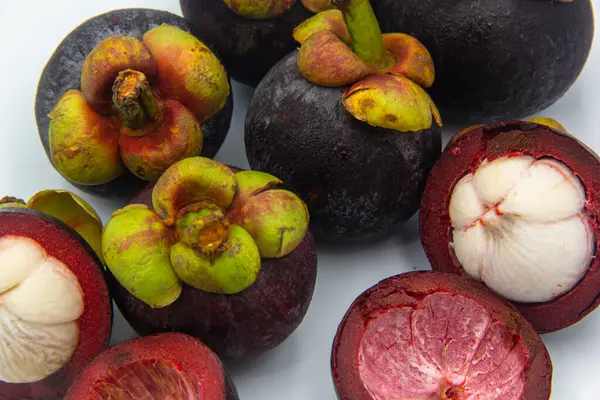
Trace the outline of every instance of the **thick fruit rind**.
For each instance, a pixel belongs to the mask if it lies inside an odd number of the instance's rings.
[[[476,127],[457,139],[444,153],[432,170],[427,182],[420,209],[420,227],[422,244],[434,270],[467,276],[449,246],[452,238],[448,208],[451,195],[455,185],[462,176],[478,167],[484,158],[491,161],[502,156],[527,154],[537,158],[549,157],[560,161],[572,169],[585,188],[587,200],[585,207],[596,240],[595,254],[598,254],[600,243],[600,227],[598,223],[600,216],[600,205],[597,200],[600,196],[600,182],[597,178],[600,171],[600,159],[589,149],[571,135],[535,123],[524,121],[510,121],[491,126]],[[549,302],[529,304],[516,303],[514,304],[540,334],[556,331],[576,323],[600,305],[600,297],[597,292],[600,287],[600,260],[595,256],[586,275],[571,291]]]
[[[105,281],[104,270],[94,251],[80,235],[61,221],[40,211],[20,208],[0,208],[0,236],[15,235],[31,238],[40,244],[49,254],[62,262],[75,274],[84,293],[84,312],[79,320],[80,326],[80,340],[69,363],[59,371],[43,380],[30,384],[8,384],[0,381],[0,398],[7,400],[37,399],[41,400],[61,398],[79,373],[92,359],[108,347],[112,324],[112,304]]]
[[[107,37],[126,34],[135,36],[141,40],[142,34],[163,24],[167,24],[197,35],[191,24],[180,16],[164,11],[137,8],[116,10],[96,16],[84,22],[73,30],[60,44],[48,62],[41,76],[36,95],[35,110],[39,136],[49,159],[51,155],[48,136],[49,120],[48,115],[53,109],[61,95],[72,89],[79,90],[81,80],[81,67],[72,67],[83,65],[84,59],[95,46]],[[202,124],[203,142],[202,156],[213,158],[222,144],[229,129],[233,106],[233,96],[229,95],[224,107],[211,118]],[[79,189],[97,196],[126,199],[143,188],[147,183],[127,171],[122,176],[108,183],[91,185],[72,182]]]
[[[176,372],[191,374],[195,377],[202,391],[202,399],[219,400],[238,400],[237,392],[220,360],[208,347],[198,340],[180,333],[167,333],[133,339],[116,345],[103,353],[84,369],[67,394],[64,400],[81,400],[90,395],[90,389],[105,379],[107,374],[136,363],[155,360],[172,364]]]
[[[372,400],[359,375],[357,364],[359,347],[368,321],[383,310],[393,307],[411,306],[415,304],[417,299],[430,294],[442,292],[461,295],[476,302],[487,310],[493,319],[503,322],[511,331],[521,336],[529,357],[529,361],[525,374],[525,390],[523,398],[529,400],[548,400],[551,390],[552,368],[550,357],[543,343],[532,327],[516,309],[482,285],[466,278],[454,275],[428,271],[421,271],[398,275],[384,280],[362,293],[353,303],[345,315],[337,330],[332,349],[331,362],[332,373],[339,400]]]

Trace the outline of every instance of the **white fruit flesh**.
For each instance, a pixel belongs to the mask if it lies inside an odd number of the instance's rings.
[[[525,369],[528,362],[528,353],[520,338],[509,331],[505,324],[496,320],[479,304],[462,296],[445,293],[434,293],[424,297],[417,306],[388,309],[369,322],[360,344],[358,357],[360,378],[374,400],[476,399],[481,400],[521,400],[524,393],[525,385]]]
[[[509,300],[526,303],[550,301],[572,289],[585,275],[594,256],[595,240],[585,209],[586,197],[584,187],[568,166],[558,161],[550,159],[537,160],[530,156],[502,157],[490,162],[484,161],[476,171],[463,177],[454,188],[450,202],[449,211],[453,229],[453,247],[457,258],[463,268],[472,278],[483,281],[487,286]]]
[[[82,315],[84,307],[83,294],[78,281],[69,268],[56,259],[48,255],[42,246],[32,239],[18,236],[5,236],[0,239],[0,381],[11,383],[30,383],[43,379],[62,368],[70,359],[77,345],[79,334],[78,320]]]

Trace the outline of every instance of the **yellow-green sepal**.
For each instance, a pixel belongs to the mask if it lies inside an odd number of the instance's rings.
[[[230,219],[232,223],[240,225],[250,233],[259,249],[261,257],[270,258],[277,258],[287,255],[297,247],[304,238],[308,229],[309,221],[309,214],[305,203],[297,196],[290,191],[276,189],[265,191],[251,197],[231,210]]]
[[[173,246],[170,253],[170,258],[173,268],[179,277],[186,283],[191,286],[204,291],[215,293],[234,294],[242,291],[254,283],[259,273],[261,266],[261,261],[259,251],[251,235],[239,226],[234,225],[230,227],[229,238],[225,251],[211,256],[207,256],[183,243],[178,243]]]
[[[169,255],[170,251],[170,232],[158,215],[143,205],[135,204],[116,211],[106,225],[103,232],[102,241],[102,249],[107,266],[119,283],[135,297],[154,308],[164,307],[174,302],[180,295],[182,289],[180,281],[171,266]]]
[[[96,212],[87,202],[77,195],[65,190],[44,190],[31,197],[26,204],[27,208],[37,210],[56,218],[70,227],[80,234],[92,248],[96,253],[102,262],[104,262],[101,243],[102,239],[102,221]]]

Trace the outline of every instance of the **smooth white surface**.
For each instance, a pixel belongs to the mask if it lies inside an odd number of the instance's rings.
[[[230,365],[242,400],[336,400],[330,376],[330,348],[338,323],[355,297],[367,288],[392,275],[417,269],[428,269],[429,265],[420,244],[417,219],[413,219],[380,243],[342,248],[319,246],[319,275],[313,302],[302,325],[284,344],[263,356]],[[91,202],[105,222],[117,205],[108,201],[83,194],[73,188],[55,172],[46,157],[39,141],[34,115],[34,98],[39,76],[52,51],[68,33],[85,19],[116,8],[137,7],[158,8],[181,14],[178,0],[112,0],[92,1],[70,0],[0,0],[0,138],[0,194],[28,198],[39,190],[61,188],[72,190]],[[553,400],[597,400],[600,374],[600,309],[581,322],[563,331],[543,336],[554,363]],[[595,151],[600,152],[600,134],[598,118],[598,106],[600,99],[600,43],[596,41],[588,63],[580,78],[564,98],[542,114],[557,119]],[[252,92],[249,88],[234,83],[235,112],[228,138],[216,159],[247,168],[243,139],[243,125],[244,113]],[[117,312],[112,343],[132,338],[136,335]],[[449,138],[452,128],[447,126],[445,140]],[[600,0],[593,0],[595,7],[600,6]]]

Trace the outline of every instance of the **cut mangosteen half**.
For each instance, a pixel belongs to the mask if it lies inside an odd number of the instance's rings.
[[[48,158],[59,173],[82,190],[107,197],[128,197],[142,188],[145,181],[154,180],[176,161],[193,156],[213,157],[221,146],[229,128],[232,114],[232,99],[228,77],[218,58],[197,36],[189,24],[183,18],[163,11],[144,9],[126,9],[108,12],[84,22],[65,38],[51,57],[42,74],[36,95],[36,117],[40,137]]]
[[[312,228],[319,238],[336,242],[365,240],[386,234],[399,223],[408,219],[416,212],[428,172],[441,153],[441,118],[435,105],[425,90],[433,84],[435,71],[428,51],[419,41],[408,35],[396,33],[382,35],[368,0],[332,2],[340,8],[320,12],[294,29],[294,36],[301,45],[299,50],[285,58],[270,71],[256,90],[246,117],[245,130],[245,143],[251,167],[277,175],[307,203],[312,217]]]
[[[439,272],[423,271],[399,275],[382,281],[359,296],[347,312],[337,331],[332,350],[332,372],[339,400],[430,400],[439,399],[548,400],[550,395],[552,372],[551,360],[543,343],[533,328],[517,310],[482,285],[464,277]]]
[[[282,182],[271,175],[256,171],[236,171],[213,160],[197,157],[180,161],[167,170],[157,182],[144,190],[124,208],[115,212],[106,225],[103,236],[103,252],[112,277],[112,293],[122,313],[135,330],[142,335],[170,331],[178,331],[198,337],[223,357],[238,358],[275,347],[288,337],[299,325],[308,309],[314,289],[317,263],[314,241],[308,232],[308,213],[303,202],[291,192],[275,188]]]
[[[91,207],[76,196],[64,191],[45,191],[37,194],[27,204],[15,198],[5,198],[0,209],[0,348],[2,352],[0,359],[0,398],[9,400],[61,398],[82,368],[107,347],[112,325],[112,305],[103,273],[103,266],[86,239],[92,243],[100,238],[101,225]],[[85,240],[75,229],[87,236]]]
[[[427,255],[435,270],[460,274],[480,281],[515,305],[540,333],[556,331],[577,322],[597,307],[600,302],[600,267],[596,256],[598,249],[598,208],[600,161],[592,151],[550,121],[542,121],[545,125],[532,122],[508,122],[493,126],[482,126],[465,130],[444,153],[428,179],[421,207],[421,237]]]
[[[168,333],[129,340],[112,347],[99,356],[83,370],[66,395],[65,400],[138,400],[142,399],[205,400],[238,400],[238,396],[235,387],[217,356],[199,340],[180,333]]]

